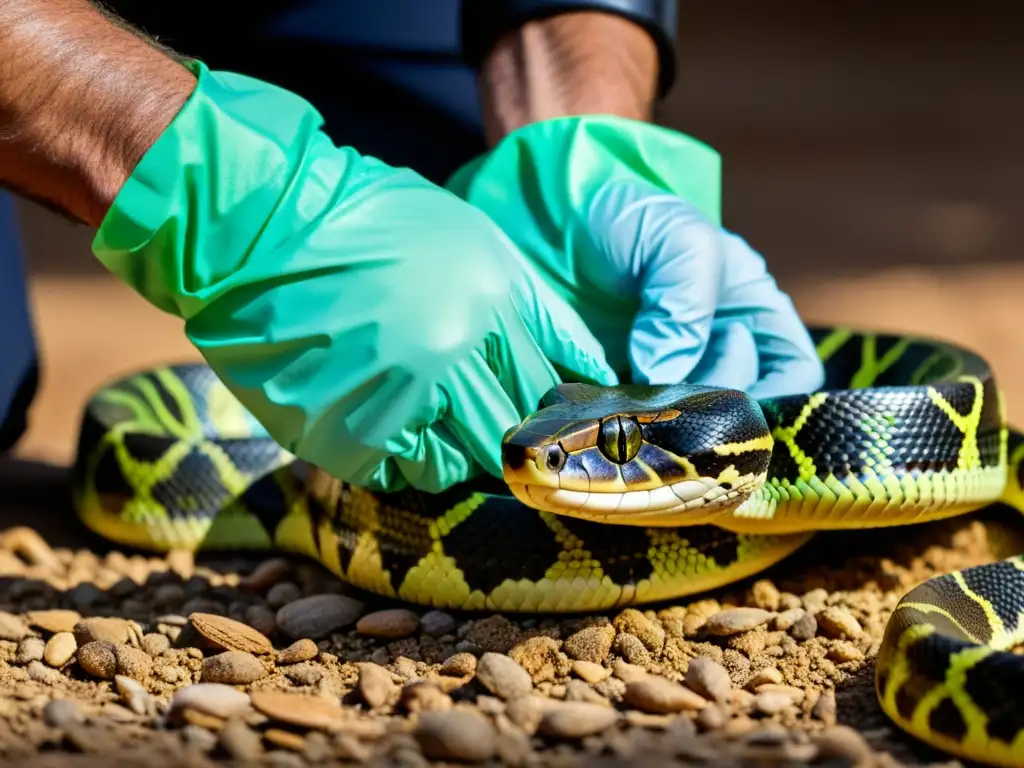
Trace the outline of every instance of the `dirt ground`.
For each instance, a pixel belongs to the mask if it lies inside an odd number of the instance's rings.
[[[958,765],[896,730],[878,709],[872,689],[873,659],[886,619],[899,597],[924,577],[1018,552],[1023,527],[1014,512],[998,508],[964,519],[888,532],[821,535],[784,563],[732,588],[672,605],[585,618],[464,616],[391,605],[349,592],[314,564],[274,558],[152,556],[116,550],[82,530],[70,509],[66,477],[85,397],[103,380],[142,366],[196,357],[173,318],[161,316],[91,262],[88,234],[25,205],[32,297],[44,357],[43,382],[29,431],[14,460],[0,465],[0,756],[4,765],[204,765],[225,761],[287,766],[354,764],[418,766],[461,762],[531,766],[678,765]],[[1017,181],[1022,115],[1012,110],[1013,76],[997,22],[963,33],[886,18],[885,34],[863,15],[813,20],[768,13],[744,31],[728,25],[733,2],[694,10],[705,36],[688,31],[688,67],[666,119],[710,141],[725,154],[728,221],[762,251],[806,321],[928,334],[971,346],[990,361],[1005,391],[1010,421],[1024,427],[1024,358],[1019,338],[1024,266],[1019,257],[1022,204]]]

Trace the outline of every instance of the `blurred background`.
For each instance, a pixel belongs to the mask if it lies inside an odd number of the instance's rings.
[[[840,323],[936,335],[974,347],[991,361],[1007,392],[1009,417],[1024,427],[1024,351],[1020,295],[1024,289],[1024,199],[1017,180],[1024,165],[1024,101],[1020,97],[1024,62],[1019,43],[1020,13],[1008,3],[943,4],[912,2],[763,2],[730,0],[702,3],[681,1],[682,58],[680,80],[662,109],[661,122],[712,144],[724,157],[726,224],[759,249],[808,322]],[[44,360],[41,392],[20,455],[64,464],[72,455],[80,410],[89,391],[104,379],[142,365],[196,357],[181,332],[180,322],[157,312],[108,275],[89,253],[91,234],[29,203],[19,204],[28,251],[32,298]]]

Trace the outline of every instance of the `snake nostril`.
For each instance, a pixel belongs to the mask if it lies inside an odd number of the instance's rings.
[[[552,473],[557,473],[564,467],[566,459],[565,453],[559,445],[552,444],[547,446],[543,449],[538,457],[538,463],[542,469]]]
[[[510,469],[514,471],[523,467],[528,460],[526,447],[515,443],[507,442],[502,445],[502,453],[503,463]]]

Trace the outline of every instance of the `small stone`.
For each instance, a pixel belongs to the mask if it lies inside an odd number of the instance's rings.
[[[181,736],[183,741],[191,748],[205,754],[213,750],[217,744],[217,738],[216,734],[202,727],[191,724],[186,724],[181,730]]]
[[[811,711],[811,716],[829,725],[835,725],[837,716],[837,705],[834,691],[830,690],[825,690],[819,697],[815,703]]]
[[[568,702],[551,706],[543,713],[538,730],[542,734],[556,738],[569,739],[579,739],[599,733],[609,728],[618,721],[619,713],[611,707],[597,704],[580,702]]]
[[[690,660],[685,677],[685,685],[705,698],[721,703],[729,699],[731,695],[733,686],[728,671],[719,663],[708,657],[698,657]]]
[[[364,605],[355,599],[337,594],[322,594],[296,600],[284,606],[277,612],[276,621],[278,628],[285,634],[293,639],[310,638],[315,640],[355,623],[364,611]]]
[[[263,753],[262,737],[238,719],[227,723],[218,733],[218,744],[233,758],[244,763],[256,761]]]
[[[572,679],[565,684],[564,701],[583,702],[607,706],[610,702],[599,693],[590,685],[581,680]]]
[[[175,691],[170,703],[170,713],[177,713],[188,708],[224,720],[246,713],[250,707],[250,699],[247,694],[228,685],[215,683],[197,683]]]
[[[391,700],[397,689],[389,672],[379,665],[372,663],[361,663],[356,665],[359,671],[358,688],[363,700],[372,710],[383,706]]]
[[[74,656],[78,647],[73,634],[69,632],[59,632],[51,637],[45,647],[43,659],[50,667],[59,668],[68,663]]]
[[[282,580],[289,573],[291,566],[285,558],[271,558],[260,563],[245,577],[239,582],[239,586],[242,590],[252,593],[260,593],[264,592]]]
[[[19,644],[16,655],[16,661],[18,664],[25,665],[33,661],[42,661],[45,650],[45,643],[41,638],[33,637],[25,637]]]
[[[760,670],[753,675],[748,683],[748,687],[755,690],[760,686],[768,684],[782,684],[783,680],[783,676],[779,670],[775,667],[767,667]]]
[[[31,661],[26,668],[30,679],[46,685],[55,685],[63,680],[63,676],[55,669],[49,667],[38,661]]]
[[[613,622],[613,626],[619,634],[629,634],[639,639],[647,651],[653,654],[659,654],[662,650],[665,640],[665,631],[659,624],[635,608],[627,608],[618,615]]]
[[[647,672],[644,668],[631,664],[621,660],[616,660],[613,665],[612,671],[616,678],[626,683],[644,679],[649,676]]]
[[[767,623],[772,617],[773,613],[759,608],[742,607],[721,611],[709,617],[704,626],[705,631],[716,636],[729,636],[752,630]]]
[[[802,601],[804,609],[809,613],[814,615],[820,612],[825,608],[829,595],[828,591],[822,588],[816,588],[808,592],[803,596]]]
[[[142,649],[149,655],[154,658],[160,656],[170,648],[170,641],[165,635],[157,633],[147,633],[142,639]]]
[[[440,669],[440,674],[455,677],[467,677],[476,674],[477,666],[477,658],[471,654],[462,652],[454,654],[443,662]]]
[[[817,622],[814,616],[810,612],[805,612],[789,629],[790,636],[797,640],[808,640],[816,636],[817,630]]]
[[[306,686],[316,685],[325,677],[325,671],[323,667],[309,662],[302,662],[297,664],[285,666],[282,670],[283,674],[290,680],[299,685]]]
[[[860,660],[864,658],[863,652],[853,644],[848,641],[842,640],[837,640],[832,643],[827,655],[827,658],[838,663],[843,663]]]
[[[579,630],[568,637],[563,644],[563,650],[571,659],[599,663],[603,662],[609,654],[616,635],[615,629],[610,625],[595,625]]]
[[[792,697],[782,692],[769,690],[760,692],[755,696],[754,705],[757,710],[762,713],[770,716],[782,711],[794,704]]]
[[[511,722],[529,735],[535,733],[547,708],[554,705],[553,701],[534,694],[532,694],[514,699],[507,704],[505,713]]]
[[[255,604],[247,607],[244,613],[244,617],[245,623],[268,638],[277,632],[276,613],[267,606],[262,604]]]
[[[453,708],[445,711],[426,712],[421,715],[415,728],[415,737],[426,757],[437,760],[453,760],[477,763],[489,760],[496,752],[496,735],[490,721],[476,711]]]
[[[570,663],[568,659],[559,649],[559,642],[551,637],[544,635],[525,638],[508,651],[508,655],[529,674],[533,683],[537,684],[565,676],[570,671]]]
[[[423,615],[420,619],[420,628],[422,633],[427,636],[437,638],[454,632],[456,628],[456,620],[449,614],[439,610],[432,610]]]
[[[116,689],[129,710],[140,716],[148,714],[150,707],[150,698],[148,693],[142,685],[131,678],[120,675],[116,675],[114,679]]]
[[[265,635],[243,623],[219,615],[203,613],[192,613],[189,617],[191,625],[205,638],[216,647],[231,651],[239,651],[259,655],[273,653],[273,645]]]
[[[842,725],[833,725],[812,736],[812,743],[818,748],[820,757],[826,758],[837,758],[849,760],[854,765],[866,765],[870,764],[872,753],[871,747],[860,733],[852,728]]]
[[[296,601],[302,598],[302,592],[298,585],[292,582],[280,582],[271,587],[267,594],[267,603],[271,608],[278,609],[288,604]]]
[[[30,611],[25,617],[29,625],[48,633],[73,632],[75,626],[81,619],[81,615],[76,611],[65,609],[48,609],[50,610]]]
[[[113,644],[124,644],[129,642],[132,636],[131,625],[123,619],[110,617],[93,617],[81,621],[74,626],[73,633],[77,644],[81,647],[93,642],[103,642]]]
[[[0,611],[0,640],[15,642],[19,641],[26,637],[30,632],[28,624],[17,615],[4,611]]]
[[[478,662],[476,677],[491,693],[506,701],[530,693],[532,689],[532,681],[529,673],[512,659],[505,655],[491,652],[486,652]]]
[[[625,633],[621,633],[616,636],[613,647],[628,663],[645,668],[651,665],[651,657],[649,652],[640,639],[631,634]]]
[[[434,684],[424,681],[415,681],[403,686],[399,700],[399,706],[410,714],[420,712],[445,710],[451,708],[453,704],[451,697]]]
[[[64,729],[70,725],[85,722],[85,716],[73,701],[66,699],[53,699],[46,704],[43,710],[43,718],[47,725],[60,729]]]
[[[116,662],[116,673],[136,680],[143,681],[149,678],[152,668],[152,660],[150,656],[140,649],[121,644],[114,644],[113,650]]]
[[[346,714],[340,705],[319,697],[269,690],[260,690],[251,692],[250,699],[253,707],[270,719],[291,725],[330,732],[340,730],[347,722]]]
[[[400,608],[377,611],[367,614],[358,620],[356,624],[356,632],[370,637],[392,639],[404,638],[416,633],[419,628],[420,620],[417,614],[409,610]]]
[[[668,714],[686,711],[695,711],[707,706],[707,700],[693,691],[667,679],[650,675],[642,679],[627,683],[624,698],[631,705],[642,711],[653,714]]]
[[[801,618],[807,613],[802,607],[796,607],[784,611],[775,616],[772,626],[775,631],[784,631],[788,630]]]
[[[573,672],[584,681],[592,684],[600,682],[608,678],[611,674],[611,670],[592,662],[581,660],[573,661],[572,668]]]
[[[689,613],[683,617],[682,624],[683,633],[685,637],[694,637],[703,629],[708,618],[699,614]]]
[[[195,556],[193,552],[183,549],[175,549],[168,552],[165,557],[166,562],[169,570],[184,580],[190,579],[193,575],[195,571]]]
[[[328,737],[321,733],[315,731],[307,734],[303,740],[303,744],[300,752],[307,762],[315,764],[325,762],[332,756],[334,750]],[[343,759],[343,754],[337,756]]]
[[[201,681],[209,683],[219,683],[229,685],[246,685],[261,679],[267,675],[267,670],[253,654],[240,651],[225,651],[219,654],[207,658],[202,662]]]
[[[834,606],[823,609],[816,617],[818,626],[828,637],[837,638],[857,638],[864,632],[857,619],[845,609]]]
[[[303,748],[305,741],[303,735],[290,731],[274,728],[270,728],[263,732],[263,738],[272,745],[297,752]]]
[[[724,726],[728,719],[728,714],[722,706],[712,705],[703,708],[697,714],[695,722],[702,731],[716,730]]]
[[[102,679],[112,679],[117,671],[117,663],[114,653],[114,645],[108,642],[98,641],[92,641],[80,646],[76,655],[78,663],[84,671],[93,676]]]
[[[769,580],[762,579],[755,582],[752,586],[752,594],[754,605],[759,608],[774,612],[779,610],[780,604],[780,593],[776,586]]]
[[[278,652],[277,657],[277,664],[284,665],[297,664],[302,662],[311,661],[317,657],[319,653],[319,649],[314,641],[308,638],[304,638],[296,641],[284,649]]]

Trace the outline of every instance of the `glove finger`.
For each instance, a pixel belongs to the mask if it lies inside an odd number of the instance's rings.
[[[756,384],[758,379],[758,352],[753,334],[743,323],[733,322],[717,325],[712,334],[704,354],[688,379],[692,383],[733,389],[745,392]]]
[[[800,318],[789,296],[782,291],[767,270],[764,260],[740,237],[726,232],[723,236],[726,272],[729,276],[718,310],[720,319],[741,321],[751,330],[756,346],[759,367],[757,381],[749,390],[749,394],[758,399],[805,393],[818,389],[824,381],[824,371],[807,328]]]
[[[722,277],[723,259],[717,230],[689,203],[643,182],[624,182],[607,186],[593,200],[587,219],[594,247],[591,269],[599,276],[602,270],[609,273],[605,286],[606,290],[639,294],[640,301],[628,341],[628,358],[634,382],[669,385],[686,380],[702,357],[709,340]]]

